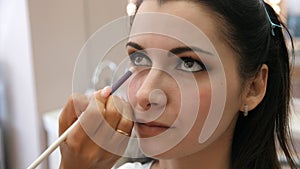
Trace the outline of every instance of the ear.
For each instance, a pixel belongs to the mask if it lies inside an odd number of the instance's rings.
[[[268,66],[265,64],[263,64],[255,77],[248,82],[245,90],[243,96],[243,105],[241,105],[240,111],[244,112],[245,106],[246,104],[248,107],[248,109],[249,111],[254,109],[263,99],[265,95],[267,86],[268,74]]]

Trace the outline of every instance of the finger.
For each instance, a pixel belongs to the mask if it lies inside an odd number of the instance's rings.
[[[91,99],[90,103],[85,111],[81,116],[79,119],[82,126],[82,127],[87,134],[88,136],[93,137],[95,133],[98,129],[101,124],[104,120],[102,113],[104,110],[104,105],[103,103],[99,103],[98,105],[98,101],[94,98],[92,99]]]
[[[111,87],[106,87],[94,93],[94,99],[99,111],[102,116],[103,114],[104,113],[106,109],[106,108],[105,104],[106,106],[107,100],[108,100],[111,93]]]
[[[86,109],[89,104],[89,100],[87,96],[78,94],[73,94],[73,95],[69,97],[67,104],[65,105],[61,114],[60,113],[59,122],[59,135],[61,135],[64,131],[70,127],[70,125],[74,123],[85,109]],[[103,89],[96,92],[94,96],[97,96],[97,98],[100,102],[99,105],[103,107],[104,107],[104,105],[108,96],[110,95],[111,89],[110,87],[107,87]]]
[[[95,93],[94,95],[97,100],[103,103],[106,103],[107,100],[110,95],[112,90],[111,87],[108,86],[104,88],[103,89],[96,92]]]
[[[106,123],[102,123],[93,137],[92,140],[101,147],[106,150],[113,154],[121,156],[124,152],[127,146],[129,139],[129,137],[122,135],[116,132],[110,125]]]
[[[115,96],[110,96],[107,101],[105,110],[103,113],[104,120],[103,121],[99,126],[97,131],[95,131],[95,135],[93,137],[94,141],[95,139],[97,143],[105,144],[112,141],[111,139],[116,132],[117,127],[120,122],[120,121],[122,118],[121,112],[123,111],[123,107],[125,107],[125,102],[122,101],[119,97]],[[126,130],[127,131],[131,129]]]
[[[59,117],[59,135],[60,135],[73,123],[77,120],[78,116],[79,113],[84,111],[86,108],[88,104],[88,99],[86,96],[77,94],[72,94],[74,95],[70,96]]]
[[[105,88],[94,93],[94,97],[91,99],[90,103],[85,112],[81,117],[80,120],[81,125],[90,137],[93,137],[95,133],[98,129],[103,121],[103,115],[106,110],[105,109],[105,105],[107,101],[109,94],[110,96],[111,88],[109,87],[105,87]]]
[[[132,108],[130,104],[124,101],[123,102],[123,106],[122,117],[117,126],[117,131],[122,134],[130,136],[132,131],[133,125],[134,124],[132,119],[133,117],[133,112]]]
[[[114,130],[117,128],[117,124],[118,124],[122,116],[121,114],[123,105],[122,106],[122,102],[120,98],[116,96],[110,96],[108,99],[106,106],[106,110],[103,114],[106,121]]]
[[[73,97],[73,106],[77,116],[78,117],[80,116],[82,112],[84,112],[87,107],[89,103],[89,99],[86,95],[80,94],[73,94],[72,99]]]

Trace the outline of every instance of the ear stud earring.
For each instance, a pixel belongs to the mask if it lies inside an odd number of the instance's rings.
[[[247,104],[245,104],[244,107],[244,112],[243,113],[244,117],[248,116],[248,114],[249,108]]]

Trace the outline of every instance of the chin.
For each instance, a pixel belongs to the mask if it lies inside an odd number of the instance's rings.
[[[140,149],[142,152],[144,154],[149,157],[151,157],[157,159],[162,159],[162,158],[166,159],[173,158],[173,157],[169,152],[173,149],[179,144],[177,143],[173,141],[173,142],[167,137],[162,134],[153,137],[145,138],[138,138],[138,141]]]

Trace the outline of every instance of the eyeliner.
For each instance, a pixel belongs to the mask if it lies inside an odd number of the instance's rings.
[[[112,89],[111,94],[113,94],[126,80],[132,75],[134,71],[134,67],[131,67],[117,82],[112,85]]]

